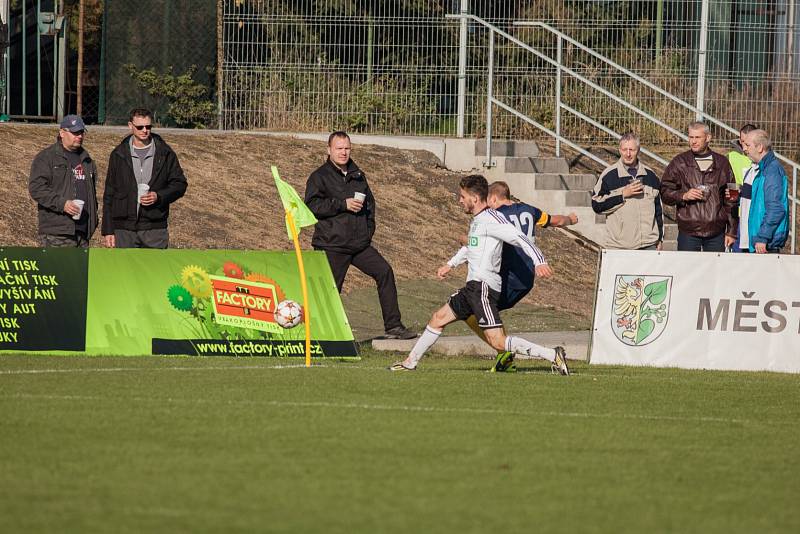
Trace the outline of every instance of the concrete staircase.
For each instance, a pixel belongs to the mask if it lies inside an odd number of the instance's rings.
[[[542,154],[537,144],[532,141],[497,140],[492,142],[492,157],[496,166],[486,169],[483,165],[486,159],[486,142],[478,140],[475,144],[476,168],[484,167],[484,173],[490,181],[501,180],[507,182],[513,195],[524,202],[534,205],[551,214],[567,214],[574,211],[578,216],[579,222],[570,228],[590,240],[602,246],[606,240],[605,216],[596,214],[591,207],[591,192],[597,180],[597,175],[590,174],[571,173],[566,158],[547,156]],[[677,245],[677,225],[665,223],[664,250],[675,250]]]

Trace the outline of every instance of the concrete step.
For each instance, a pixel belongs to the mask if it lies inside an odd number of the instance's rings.
[[[569,228],[600,245],[607,241],[606,216],[594,213],[591,207],[591,192],[598,178],[592,174],[575,174],[569,173],[564,159],[535,156],[525,157],[499,157],[495,158],[497,166],[485,171],[489,181],[502,180],[507,182],[514,196],[551,214],[568,214],[575,211],[579,218],[579,223]],[[677,250],[677,226],[673,223],[667,222],[664,227],[665,237],[664,250]]]
[[[524,202],[531,204],[551,214],[560,214],[563,212],[568,212],[572,209],[567,205],[566,198],[567,190],[538,190],[534,189],[524,190],[517,188],[517,193],[512,187],[512,194]]]
[[[591,192],[598,178],[591,174],[572,174],[568,172],[532,172],[538,163],[542,167],[549,165],[558,166],[567,164],[563,159],[530,157],[526,158],[495,157],[496,167],[486,170],[485,174],[490,181],[501,180],[507,182],[513,195],[522,201],[535,206],[549,213],[566,215],[573,212],[578,215],[579,223],[568,228],[596,243],[602,243],[606,236],[605,217],[596,215],[591,207]]]
[[[591,193],[588,191],[572,191],[568,190],[565,194],[565,206],[587,206],[591,207]]]
[[[587,360],[591,331],[563,331],[561,332],[533,332],[513,333],[515,335],[544,346],[551,347],[560,345],[565,348],[568,360]],[[441,336],[430,352],[439,354],[454,355],[483,356],[489,359],[495,356],[497,352],[475,335],[468,336]],[[417,340],[390,340],[376,339],[372,341],[373,349],[381,351],[392,351],[407,354],[413,347]],[[420,365],[420,369],[424,369],[427,360],[423,359]],[[487,368],[492,364],[487,363]]]
[[[492,158],[499,157],[538,157],[540,153],[538,145],[533,141],[507,140],[492,140]],[[475,141],[475,155],[485,157],[486,155],[486,139],[479,139]]]
[[[568,164],[564,158],[538,157],[508,157],[505,162],[505,171],[513,173],[546,173],[569,174],[569,169]]]
[[[567,190],[588,191],[592,190],[597,180],[596,176],[589,174],[544,173],[534,173],[534,182],[536,190]]]

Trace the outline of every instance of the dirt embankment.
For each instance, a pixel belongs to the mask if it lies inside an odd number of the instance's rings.
[[[170,221],[171,246],[178,248],[206,248],[287,250],[291,248],[286,236],[281,204],[269,171],[269,165],[277,165],[282,175],[303,196],[307,176],[325,160],[325,144],[321,142],[257,135],[220,133],[168,132],[163,136],[177,153],[189,181],[187,195],[173,205]],[[465,233],[469,218],[460,211],[456,198],[459,175],[441,168],[435,158],[427,152],[404,151],[385,147],[356,145],[352,157],[366,173],[378,204],[375,244],[391,263],[399,281],[435,278],[435,270],[457,250],[457,235]],[[9,246],[36,246],[36,208],[26,189],[31,162],[36,153],[54,141],[57,128],[3,123],[0,127],[0,163],[3,169],[0,180],[6,202],[0,213],[0,243]],[[539,230],[537,242],[556,271],[552,279],[539,281],[531,301],[565,310],[583,317],[590,317],[596,269],[596,255],[555,230]],[[120,129],[91,128],[85,144],[100,170],[99,197],[101,201],[108,156],[124,135]],[[371,280],[354,271],[349,277],[344,291],[367,284]],[[302,232],[303,246],[309,249],[311,230]],[[99,232],[93,238],[93,246],[101,246]]]

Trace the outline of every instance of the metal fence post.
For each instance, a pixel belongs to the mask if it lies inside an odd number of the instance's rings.
[[[83,115],[83,78],[84,56],[85,0],[79,0],[78,33],[78,53],[76,75],[76,114]]]
[[[216,52],[217,63],[216,68],[216,92],[217,108],[216,112],[217,120],[217,130],[224,130],[223,113],[224,105],[223,88],[225,84],[223,79],[224,41],[224,17],[223,0],[217,0],[216,19],[216,31],[217,35]]]
[[[66,82],[66,71],[67,37],[69,29],[69,23],[67,17],[64,16],[64,7],[62,2],[60,5],[60,17],[61,23],[60,27],[55,38],[57,42],[57,54],[54,50],[54,56],[58,62],[57,71],[57,86],[54,97],[56,99],[56,105],[54,111],[58,122],[67,114],[68,109],[68,105],[65,88]]]
[[[560,35],[557,38],[557,58],[556,85],[555,89],[556,93],[555,98],[556,102],[555,115],[555,131],[557,135],[555,143],[555,157],[561,157],[561,143],[560,139],[561,135],[561,100],[562,78],[561,65],[562,67],[562,39]]]
[[[790,0],[788,3],[787,28],[787,33],[786,56],[787,60],[786,69],[786,74],[791,77],[794,71],[794,65],[795,57],[794,59],[795,37],[795,20],[796,0]]]
[[[457,137],[462,139],[465,135],[465,110],[466,88],[466,71],[467,49],[467,18],[461,18],[460,23],[459,46],[458,81],[457,112]],[[469,0],[461,0],[460,9],[460,14],[463,15],[468,12]]]
[[[107,2],[105,2],[102,9],[100,45],[100,61],[99,84],[98,107],[98,124],[106,124],[106,77],[107,53]]]
[[[23,90],[21,91],[22,103],[22,114],[27,116],[27,40],[27,2],[22,2],[22,12],[21,23],[22,37],[21,41],[22,47],[22,57],[24,60],[20,61],[21,67],[21,77]]]
[[[709,0],[702,0],[701,22],[699,39],[698,62],[697,94],[696,107],[699,111],[696,115],[696,121],[703,121],[704,103],[707,52],[708,30],[709,8]]]
[[[8,46],[1,51],[2,65],[2,93],[2,106],[0,109],[0,114],[10,115],[10,87],[9,83],[10,75],[10,58]],[[0,14],[0,19],[5,26],[6,30],[6,35],[2,37],[8,42],[10,41],[11,24],[10,23],[10,1],[4,0],[0,4],[1,13]]]
[[[798,200],[797,187],[798,167],[793,164],[793,170],[792,189],[794,198],[794,202],[792,204],[792,225],[791,242],[792,254],[796,254],[797,251],[796,246],[797,220],[797,208]]]
[[[486,160],[483,165],[488,168],[493,166],[492,161],[492,122],[493,88],[493,73],[494,51],[494,30],[490,29],[489,39],[488,62],[487,93],[487,97],[486,110],[487,114],[486,125]]]
[[[36,11],[36,19],[37,23],[36,34],[36,72],[37,94],[37,115],[42,116],[41,71],[41,24],[40,20],[41,8],[41,0],[37,0]],[[81,9],[83,6],[83,2],[80,3]],[[82,59],[80,55],[78,59]]]

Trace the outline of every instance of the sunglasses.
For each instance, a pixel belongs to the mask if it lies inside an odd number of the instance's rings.
[[[144,130],[142,129],[152,130],[153,127],[152,124],[142,125],[135,125],[134,123],[133,127],[138,130]]]

